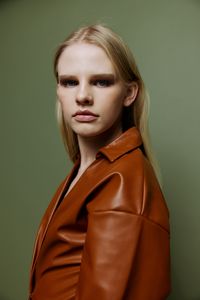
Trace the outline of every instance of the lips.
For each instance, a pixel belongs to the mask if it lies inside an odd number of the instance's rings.
[[[73,116],[73,117],[79,115],[88,115],[97,117],[98,115],[88,110],[78,110]]]
[[[95,121],[98,117],[98,115],[88,110],[80,110],[78,111],[73,115],[74,119],[78,122],[90,122]]]

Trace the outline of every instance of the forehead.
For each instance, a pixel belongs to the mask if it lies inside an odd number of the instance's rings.
[[[79,43],[75,43],[65,48],[60,57],[58,63],[57,69],[59,74],[71,72],[89,72],[87,73],[100,72],[104,73],[108,72],[111,73],[116,74],[114,67],[111,61],[105,52],[102,48],[96,45],[80,42]]]

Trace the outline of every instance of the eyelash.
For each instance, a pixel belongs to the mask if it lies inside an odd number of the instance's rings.
[[[70,84],[70,86],[73,86],[77,85],[77,81],[76,80],[72,80],[62,79],[64,80],[60,80],[60,84],[65,87],[68,87],[69,85],[69,83],[73,83],[72,85]],[[95,84],[98,82],[104,83],[103,87],[107,87],[111,85],[112,85],[113,82],[111,80],[105,79],[101,79],[103,80],[96,80],[92,82]],[[103,86],[101,85],[100,85],[101,87]]]

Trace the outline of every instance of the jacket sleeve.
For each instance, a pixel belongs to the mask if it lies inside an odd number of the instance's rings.
[[[77,288],[75,300],[136,300],[163,300],[167,298],[170,290],[170,267],[169,232],[160,225],[141,215],[119,210],[108,209],[106,210],[93,210],[88,213],[88,226],[80,270],[79,282]]]

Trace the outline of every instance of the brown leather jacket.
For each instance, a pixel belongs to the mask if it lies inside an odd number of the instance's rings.
[[[66,192],[79,167],[80,158],[78,158],[69,174],[59,186],[42,219],[36,239],[30,278],[30,294],[29,299],[38,300],[162,300],[167,298],[171,289],[170,272],[170,253],[169,212],[162,192],[151,165],[142,152],[142,138],[136,127],[131,127],[111,143],[99,149],[95,159],[65,197]]]

